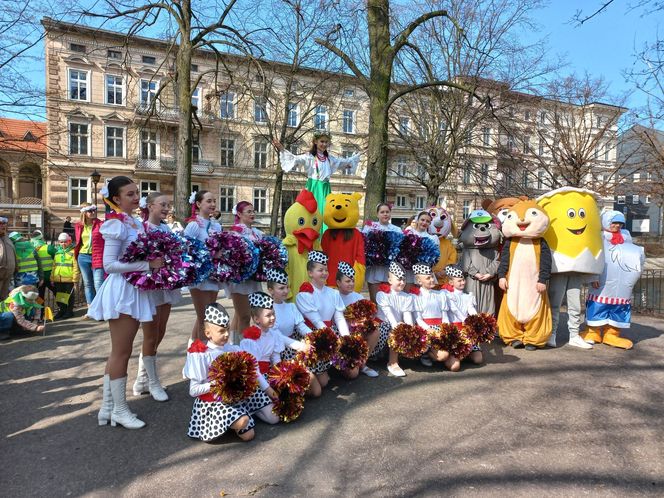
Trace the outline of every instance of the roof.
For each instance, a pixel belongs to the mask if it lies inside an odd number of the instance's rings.
[[[37,154],[46,154],[46,123],[0,117],[0,150],[32,153]]]

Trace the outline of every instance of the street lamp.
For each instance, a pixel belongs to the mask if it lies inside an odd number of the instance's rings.
[[[100,180],[101,176],[101,174],[95,169],[90,175],[91,180],[94,186],[94,204],[96,208],[97,206],[97,186]]]

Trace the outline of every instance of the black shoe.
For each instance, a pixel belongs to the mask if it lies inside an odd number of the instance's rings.
[[[516,340],[512,342],[511,345],[514,349],[519,349],[524,348],[524,344],[523,342],[519,340]]]
[[[538,349],[537,347],[531,344],[529,344],[525,346],[525,350],[530,351],[534,351]]]
[[[67,319],[75,317],[73,312],[67,312],[69,313],[64,313],[61,317],[61,319]]]

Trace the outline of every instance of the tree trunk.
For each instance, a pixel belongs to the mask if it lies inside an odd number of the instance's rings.
[[[426,184],[427,194],[427,206],[437,206],[440,192],[439,191],[439,187],[431,184]]]
[[[283,177],[284,173],[279,163],[278,163],[275,177],[274,188],[272,203],[270,227],[270,233],[273,235],[278,235],[278,227],[281,208],[281,202],[283,183]]]

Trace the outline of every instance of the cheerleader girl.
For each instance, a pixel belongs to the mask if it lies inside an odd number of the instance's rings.
[[[273,300],[273,307],[275,315],[275,322],[273,330],[277,330],[283,335],[285,345],[302,339],[311,331],[310,327],[306,324],[304,318],[297,308],[295,304],[286,302],[289,292],[289,285],[288,276],[285,271],[276,269],[270,269],[266,271],[267,281],[267,289]],[[315,374],[309,371],[309,386],[307,394],[313,397],[319,397],[322,393],[322,389]],[[292,349],[285,347],[281,354],[281,360],[292,360],[296,356]]]
[[[298,166],[302,166],[308,178],[305,188],[314,195],[322,218],[326,196],[331,193],[330,178],[336,171],[349,169],[349,174],[354,175],[359,164],[360,154],[356,153],[347,158],[337,158],[329,155],[330,135],[326,132],[315,132],[313,137],[312,147],[307,154],[295,155],[286,149],[278,140],[274,140],[273,144],[280,153],[280,163],[283,170],[289,172]],[[320,233],[321,237],[326,228],[326,225],[322,225]]]
[[[391,206],[386,203],[379,203],[376,208],[378,222],[366,220],[362,232],[366,234],[374,230],[383,231],[401,232],[401,229],[391,223]],[[366,270],[365,279],[367,283],[371,300],[375,302],[376,293],[380,284],[387,281],[387,266],[369,266]]]
[[[178,303],[182,297],[179,289],[172,290],[158,290],[150,291],[156,309],[156,313],[153,320],[142,324],[143,334],[142,352],[139,356],[138,371],[136,380],[133,386],[133,395],[138,396],[147,391],[157,401],[168,401],[169,398],[160,381],[157,368],[157,349],[164,337],[172,305]],[[158,192],[153,192],[141,199],[139,204],[141,209],[146,231],[156,231],[170,232],[171,230],[165,222],[171,208],[171,201],[169,197]]]
[[[414,229],[412,225],[404,229],[404,234],[412,233],[421,238],[428,238],[434,243],[437,248],[439,245],[438,237],[428,232],[428,229],[432,221],[432,217],[428,211],[420,211],[414,219]],[[407,283],[411,284],[415,282],[414,275],[409,267],[406,272],[406,279]]]
[[[192,215],[184,231],[184,235],[198,240],[205,243],[210,233],[223,231],[221,225],[209,217],[216,208],[216,199],[210,191],[200,190],[190,195],[189,202],[192,207]],[[189,287],[190,293],[197,317],[192,330],[190,342],[203,338],[201,327],[203,322],[205,307],[209,304],[216,302],[221,285],[217,282],[207,279],[199,284]]]
[[[345,307],[338,290],[326,286],[328,275],[328,270],[327,266],[328,258],[325,254],[319,251],[310,251],[308,255],[307,270],[310,282],[302,284],[296,298],[296,305],[311,328],[316,329],[327,327],[336,328],[337,333],[343,336],[350,334],[348,325],[343,314]],[[329,363],[321,363],[312,369],[317,376],[321,387],[325,387],[329,381],[328,371]],[[355,379],[359,374],[359,367],[343,371],[344,376],[349,379]]]
[[[98,415],[99,425],[105,425],[110,420],[112,426],[118,424],[130,429],[142,428],[145,423],[129,410],[126,400],[127,366],[132,352],[132,345],[140,324],[152,321],[156,310],[150,293],[140,291],[125,280],[123,273],[161,268],[164,264],[162,257],[146,262],[121,263],[120,260],[129,244],[144,232],[143,224],[130,215],[139,205],[139,195],[137,185],[127,176],[115,176],[101,192],[104,202],[116,213],[108,214],[100,230],[105,242],[103,262],[105,272],[109,275],[100,288],[89,308],[88,315],[95,320],[108,320],[111,337],[111,351],[107,362],[104,376],[102,405]]]
[[[405,323],[409,325],[414,325],[413,313],[414,309],[412,296],[404,292],[406,273],[402,265],[396,262],[392,262],[388,269],[388,284],[382,284],[376,296],[378,311],[377,317],[382,321],[381,328],[385,327],[391,330],[400,323]],[[390,374],[396,377],[405,377],[406,375],[398,363],[398,353],[390,348],[387,369]]]
[[[446,294],[442,291],[433,290],[436,284],[431,267],[425,264],[418,264],[413,265],[413,272],[417,283],[419,287],[414,287],[411,291],[414,296],[414,306],[416,314],[416,323],[425,330],[436,329],[442,323],[449,323],[448,312],[449,306]],[[432,366],[432,361],[445,362],[449,357],[449,353],[445,351],[430,349],[420,360],[423,365],[428,367]]]
[[[229,334],[228,329],[229,317],[225,309],[216,302],[205,307],[203,329],[205,335],[208,339],[207,343],[197,340],[188,349],[184,372],[190,381],[189,392],[191,396],[195,398],[187,436],[209,442],[221,436],[231,428],[244,441],[249,441],[254,438],[254,428],[255,424],[247,408],[248,402],[244,401],[231,405],[215,400],[211,392],[212,384],[208,379],[208,372],[213,361],[222,353],[240,351],[240,347],[228,344]],[[253,395],[263,399],[264,393]]]
[[[471,293],[464,293],[465,285],[463,270],[458,265],[448,265],[445,269],[446,274],[450,281],[450,284],[453,288],[452,292],[445,290],[449,304],[449,318],[451,323],[461,328],[467,316],[477,314],[476,303],[475,296]],[[475,364],[479,364],[483,363],[483,355],[481,349],[478,345],[473,345],[472,351],[468,357],[471,362]],[[456,373],[460,368],[460,359],[451,356],[444,362],[448,369]]]
[[[255,326],[249,327],[243,331],[244,338],[240,343],[240,348],[252,354],[257,359],[261,375],[259,379],[259,385],[265,391],[266,397],[262,400],[258,398],[251,398],[247,405],[249,412],[269,424],[275,424],[279,422],[279,418],[272,410],[272,401],[277,399],[277,394],[269,385],[264,376],[268,373],[270,366],[281,361],[281,353],[286,346],[299,351],[308,352],[309,346],[299,341],[291,340],[286,342],[283,336],[277,331],[273,329],[275,322],[275,315],[272,298],[264,292],[257,292],[249,295],[249,300],[251,316]]]
[[[343,302],[346,307],[366,298],[362,295],[354,291],[355,279],[355,270],[347,263],[342,261],[338,263],[338,269],[336,275],[336,284]],[[369,357],[374,360],[378,352],[382,351],[387,343],[388,335],[386,330],[381,336],[380,329],[377,329],[364,337],[368,345]],[[369,377],[377,377],[379,373],[365,365],[360,368],[360,372]]]
[[[250,325],[251,319],[248,300],[247,296],[254,292],[262,291],[261,283],[251,279],[241,283],[229,283],[227,290],[232,300],[234,308],[234,315],[231,325],[231,333],[233,338],[236,331],[241,331]],[[233,212],[235,216],[235,223],[232,228],[232,230],[252,241],[257,241],[263,237],[263,233],[256,228],[252,227],[255,220],[255,211],[253,205],[246,201],[241,201],[234,207]]]

